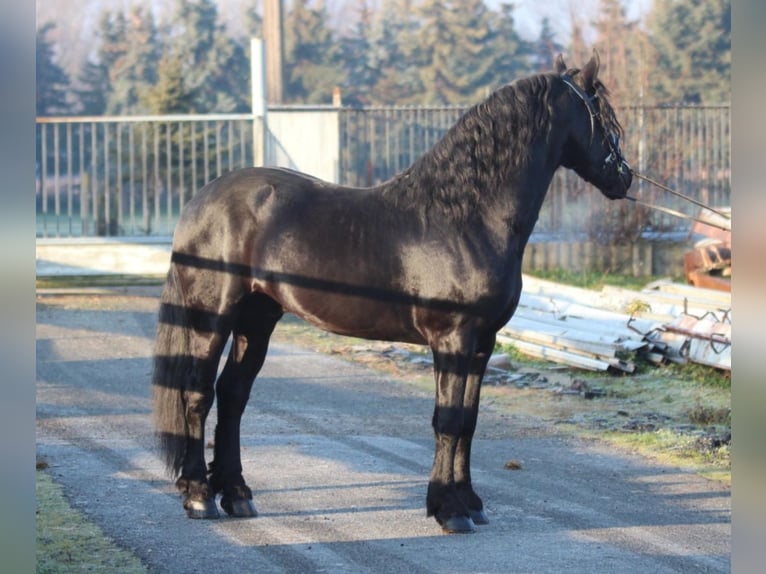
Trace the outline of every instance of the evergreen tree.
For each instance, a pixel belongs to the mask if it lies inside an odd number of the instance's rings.
[[[375,15],[371,28],[369,64],[371,68],[378,70],[379,76],[374,89],[369,95],[370,103],[386,105],[420,101],[421,86],[416,67],[412,64],[417,56],[417,45],[415,41],[418,27],[412,9],[411,0],[384,0],[380,9]]]
[[[110,85],[110,95],[107,105],[107,114],[126,114],[143,112],[140,106],[140,92],[157,83],[157,68],[160,50],[157,41],[157,31],[151,10],[145,11],[139,6],[134,6],[125,18],[120,18],[121,23],[120,34],[115,45],[116,51],[112,54],[109,71]]]
[[[490,82],[493,89],[504,85],[517,78],[525,75],[532,71],[533,67],[532,58],[532,46],[519,35],[516,29],[514,14],[515,8],[513,4],[502,3],[499,7],[499,11],[491,14],[491,29],[492,33],[490,49],[492,61]]]
[[[249,106],[249,64],[245,48],[227,35],[225,27],[219,23],[217,7],[213,0],[178,0],[175,16],[165,49],[166,70],[169,74],[178,65],[172,61],[180,57],[186,94],[192,94],[192,102],[186,112],[207,113],[245,111]]]
[[[493,63],[491,55],[491,34],[489,13],[483,0],[425,0],[417,9],[423,21],[417,37],[419,51],[417,62],[422,89],[421,102],[433,104],[459,104],[473,102],[486,95],[491,83],[491,71]]]
[[[99,27],[96,37],[100,42],[98,50],[84,62],[79,77],[79,87],[75,90],[80,104],[81,112],[87,115],[99,115],[106,114],[109,104],[111,89],[110,69],[115,59],[125,50],[117,47],[119,36],[124,32],[124,20],[109,12],[103,12],[99,21]]]
[[[103,114],[117,115],[146,112],[141,106],[141,92],[157,82],[156,70],[160,51],[157,28],[151,12],[134,6],[128,14],[105,12],[101,17],[98,36],[100,44],[95,55],[84,62],[80,76],[80,87],[77,91],[83,113],[90,115]]]
[[[80,112],[85,115],[94,116],[106,114],[108,96],[110,87],[108,74],[105,67],[99,61],[89,58],[84,62],[79,78],[79,83],[80,87],[74,90],[79,104]]]
[[[592,54],[592,50],[589,46],[585,39],[586,34],[585,25],[580,16],[575,11],[574,6],[570,6],[571,37],[569,50],[572,62],[583,63],[588,61]]]
[[[245,21],[246,37],[242,38],[242,41],[248,45],[251,38],[260,38],[263,34],[263,21],[261,16],[257,10],[254,4],[248,7],[245,11],[245,16],[244,14]]]
[[[320,1],[316,8],[309,7],[309,0],[295,0],[285,19],[285,101],[297,103],[331,103],[333,89],[343,84],[343,74],[341,66],[340,50],[330,29],[327,25],[328,14],[324,2]]]
[[[105,77],[106,88],[104,94],[106,105],[105,113],[110,114],[124,107],[122,103],[118,101],[113,95],[115,90],[113,85],[117,78],[115,70],[120,70],[119,62],[125,55],[128,49],[126,38],[126,23],[124,14],[120,12],[115,13],[105,12],[101,18],[99,35],[101,42],[98,52],[97,60]]]
[[[554,69],[554,61],[556,56],[564,51],[563,45],[556,41],[554,32],[549,17],[544,17],[541,22],[541,28],[537,39],[533,44],[531,48],[532,68],[534,72],[546,72]]]
[[[648,18],[650,38],[658,53],[658,67],[652,91],[661,102],[718,103],[730,101],[731,35],[731,0],[656,0]]]
[[[343,95],[344,103],[366,104],[371,102],[370,94],[382,76],[382,70],[376,61],[376,54],[372,41],[373,14],[367,0],[363,0],[359,5],[359,12],[356,24],[349,35],[341,39],[341,54],[342,64],[345,71],[345,81],[343,86]]]
[[[636,100],[641,91],[640,80],[640,50],[637,25],[628,21],[621,0],[600,0],[599,16],[593,24],[596,32],[595,45],[599,52],[601,63],[601,71],[599,76],[609,88],[612,95],[613,102],[628,102]]]
[[[186,85],[183,59],[180,55],[167,51],[159,60],[157,68],[157,82],[142,91],[140,100],[142,108],[149,114],[161,115],[166,114],[180,114],[187,113],[194,107],[195,93]]]
[[[68,113],[70,109],[67,99],[67,92],[70,82],[68,76],[56,61],[54,46],[48,35],[55,28],[55,24],[49,22],[37,30],[36,39],[36,115],[41,116],[60,115]]]

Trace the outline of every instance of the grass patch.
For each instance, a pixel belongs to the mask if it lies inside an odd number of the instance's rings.
[[[36,550],[37,574],[61,574],[75,572],[92,572],[97,573],[144,574],[149,571],[135,555],[117,546],[111,539],[104,535],[100,528],[81,513],[71,507],[64,496],[62,488],[52,480],[48,473],[38,469],[36,476]]]
[[[514,365],[522,365],[530,367],[537,367],[554,365],[554,363],[547,361],[536,359],[529,356],[520,351],[513,343],[501,343],[499,342],[495,344],[494,352],[499,353],[505,353]]]
[[[680,434],[668,429],[661,429],[653,432],[631,433],[602,433],[600,438],[620,447],[633,451],[662,463],[688,469],[693,471],[707,478],[731,484],[731,458],[730,445],[700,445],[700,438],[690,434]]]
[[[730,407],[712,407],[707,405],[703,405],[699,400],[687,413],[689,421],[694,424],[707,426],[710,425],[720,425],[731,426],[731,411]]]
[[[36,279],[36,289],[55,289],[68,288],[101,287],[140,286],[149,286],[162,285],[165,279],[165,276],[143,275],[127,275],[112,274],[108,275],[94,275],[72,276],[46,277]]]
[[[700,364],[690,363],[685,364],[669,364],[665,369],[669,377],[689,381],[701,386],[720,389],[731,389],[731,373]]]
[[[635,277],[627,275],[593,271],[574,271],[558,268],[560,269],[531,271],[526,274],[531,276],[572,286],[589,289],[600,290],[606,285],[636,290],[640,290],[648,284],[661,278],[656,276],[645,276]]]

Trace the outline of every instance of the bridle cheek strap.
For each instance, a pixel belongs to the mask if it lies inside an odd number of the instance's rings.
[[[561,74],[560,78],[572,91],[576,96],[584,102],[589,113],[591,126],[591,132],[590,141],[592,142],[595,132],[595,119],[598,115],[593,105],[592,98],[587,95],[582,89],[577,86],[572,77],[567,74]]]
[[[585,105],[589,113],[591,127],[590,144],[595,134],[595,123],[597,119],[602,126],[600,117],[593,104],[593,100],[599,96],[589,96],[576,84],[571,76],[567,74],[561,74],[559,77],[570,89]],[[610,133],[607,137],[607,141],[610,151],[604,162],[604,169],[616,160],[619,164],[617,168],[618,173],[622,174],[625,170],[630,171],[630,167],[624,159],[619,147],[619,137]]]

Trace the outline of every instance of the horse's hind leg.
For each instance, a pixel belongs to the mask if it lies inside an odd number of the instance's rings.
[[[218,518],[218,513],[215,503],[215,493],[211,491],[207,481],[204,454],[204,435],[205,423],[214,399],[213,384],[221,351],[224,344],[223,336],[218,333],[204,336],[198,333],[189,334],[193,340],[191,347],[206,347],[211,350],[206,358],[192,357],[190,367],[191,379],[188,386],[183,392],[184,416],[187,430],[186,445],[180,475],[175,484],[184,497],[183,505],[189,518]]]
[[[472,439],[477,425],[481,384],[488,361],[494,348],[495,340],[494,335],[479,344],[471,362],[467,379],[463,405],[464,409],[463,427],[457,444],[454,467],[455,481],[459,496],[469,510],[469,514],[474,523],[479,525],[488,524],[489,520],[484,510],[482,501],[473,489],[470,470],[470,463]]]
[[[214,491],[222,493],[221,506],[230,516],[245,517],[257,516],[257,512],[252,500],[252,492],[243,479],[240,449],[240,428],[241,418],[249,398],[252,385],[264,362],[270,337],[277,322],[282,317],[282,309],[275,301],[263,295],[255,294],[247,297],[238,304],[232,335],[232,346],[226,363],[216,385],[218,420],[215,432],[215,450],[214,459],[210,464],[210,484]]]

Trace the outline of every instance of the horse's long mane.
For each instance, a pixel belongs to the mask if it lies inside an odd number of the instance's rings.
[[[407,169],[385,184],[385,193],[398,203],[428,210],[437,210],[451,219],[463,220],[471,216],[484,194],[502,192],[501,186],[528,161],[534,137],[549,129],[552,111],[549,95],[555,74],[541,74],[517,80],[495,91],[484,101],[468,109],[457,122],[433,148],[417,160]]]
[[[516,80],[492,93],[486,100],[468,109],[457,122],[433,148],[417,160],[407,169],[384,184],[384,193],[400,205],[428,211],[438,210],[439,214],[455,220],[465,220],[476,212],[476,207],[487,194],[503,193],[502,183],[511,181],[514,173],[518,173],[528,160],[534,138],[550,129],[552,112],[551,88],[558,75],[554,73],[544,73]],[[595,85],[601,121],[607,132],[622,136],[623,132],[608,98],[610,91],[598,80]],[[574,67],[566,72],[575,78],[580,70]]]

